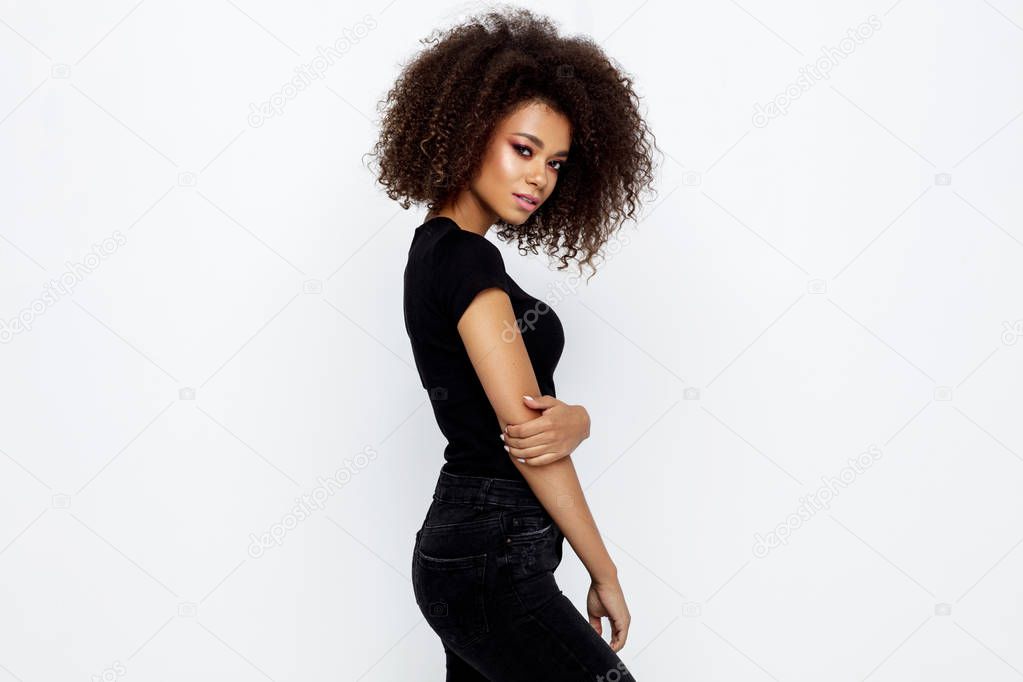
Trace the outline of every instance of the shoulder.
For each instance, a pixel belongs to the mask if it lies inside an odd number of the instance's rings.
[[[508,279],[500,249],[484,236],[463,230],[452,222],[438,220],[438,224],[429,226],[433,231],[429,246],[430,278],[429,287],[440,308],[445,311],[450,322],[456,325],[475,296],[486,289],[497,288],[509,295]]]
[[[459,250],[480,251],[491,251],[500,256],[499,248],[485,237],[470,231],[462,229],[451,223],[447,223],[444,227],[437,242],[438,245],[445,245]]]
[[[437,264],[456,272],[475,269],[504,270],[504,262],[500,249],[485,237],[454,226],[446,230],[433,245],[434,257]]]

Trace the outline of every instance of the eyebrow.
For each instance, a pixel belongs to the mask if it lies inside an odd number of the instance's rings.
[[[537,137],[531,134],[523,132],[517,132],[512,134],[523,136],[527,138],[536,144],[540,149],[544,149],[544,143]],[[565,150],[557,152],[553,156],[568,156],[569,152]]]

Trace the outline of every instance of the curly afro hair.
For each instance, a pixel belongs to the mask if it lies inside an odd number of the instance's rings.
[[[493,132],[503,118],[531,100],[542,102],[568,119],[572,129],[570,162],[562,168],[553,195],[520,226],[499,219],[495,229],[501,241],[517,240],[521,255],[542,246],[549,257],[564,249],[558,270],[566,268],[571,257],[595,270],[591,261],[624,221],[636,215],[641,191],[653,183],[653,135],[639,113],[639,99],[628,76],[589,37],[561,37],[550,20],[518,7],[487,12],[446,30],[437,29],[419,42],[430,45],[405,65],[391,90],[376,106],[382,117],[380,135],[370,154],[379,161],[377,180],[403,208],[425,203],[430,212],[445,208],[476,176]]]

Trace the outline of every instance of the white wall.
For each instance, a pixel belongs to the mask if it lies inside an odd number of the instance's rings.
[[[634,75],[664,157],[656,199],[593,281],[554,301],[568,340],[556,378],[560,398],[588,406],[593,435],[572,457],[622,579],[635,621],[622,657],[639,680],[1011,680],[1023,675],[1022,519],[1023,215],[1021,187],[1023,8],[1005,0],[855,3],[531,3],[573,33],[588,32]],[[418,211],[405,212],[379,192],[361,157],[374,141],[374,105],[427,31],[485,4],[197,2],[152,1],[0,6],[0,271],[0,679],[435,680],[443,676],[441,647],[416,608],[409,578],[412,541],[430,498],[444,446],[413,364],[401,314],[401,272]],[[509,269],[524,288],[540,296],[569,276],[501,244]],[[308,89],[280,98],[281,86],[346,34],[346,51]],[[809,76],[782,116],[755,116],[830,50],[829,77]],[[581,610],[588,581],[568,548],[558,581]],[[324,505],[293,525],[297,497],[322,494]],[[282,543],[256,552],[251,539],[286,522]],[[275,98],[278,113],[259,120],[249,106]],[[765,544],[789,522],[785,545]],[[841,41],[863,24],[867,39]],[[347,465],[340,487],[323,486]]]

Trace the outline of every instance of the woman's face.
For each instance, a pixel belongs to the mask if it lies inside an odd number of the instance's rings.
[[[499,218],[509,224],[517,225],[526,221],[532,213],[549,198],[556,185],[560,168],[567,162],[571,136],[571,127],[568,119],[542,103],[534,102],[522,106],[503,120],[494,131],[479,172],[469,188],[481,209],[493,216],[492,225]],[[525,195],[533,198],[534,204],[515,195]]]

